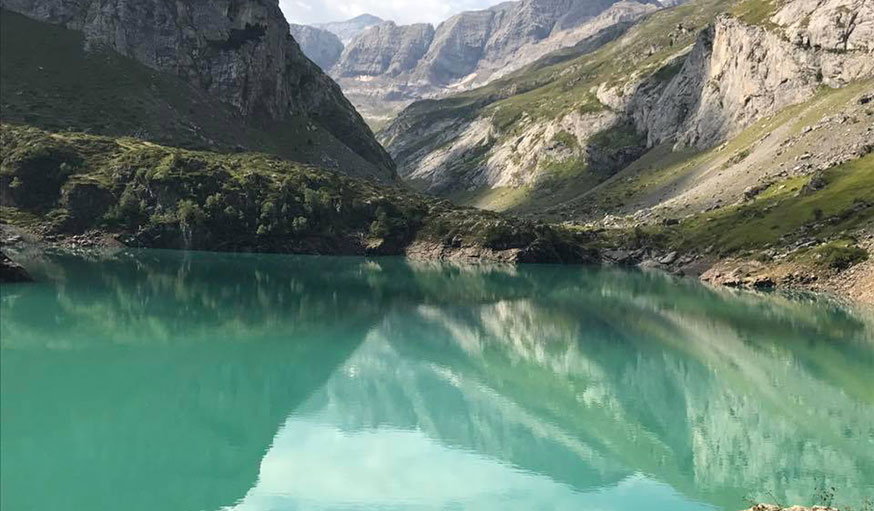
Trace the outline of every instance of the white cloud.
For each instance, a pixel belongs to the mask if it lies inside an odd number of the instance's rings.
[[[361,14],[370,14],[402,24],[425,22],[436,24],[461,11],[482,9],[499,2],[499,0],[305,0],[280,0],[280,5],[289,22],[305,24],[345,20]]]

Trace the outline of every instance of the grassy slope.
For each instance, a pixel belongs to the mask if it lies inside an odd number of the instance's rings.
[[[840,89],[823,88],[816,96],[807,102],[791,106],[752,125],[721,146],[702,151],[688,150],[672,151],[669,143],[655,147],[610,179],[596,187],[584,190],[571,200],[555,202],[553,207],[535,211],[524,211],[546,219],[557,220],[564,217],[588,219],[598,219],[607,213],[620,215],[633,212],[641,208],[656,205],[673,196],[686,184],[697,180],[710,169],[731,171],[730,161],[755,150],[756,142],[766,135],[785,128],[787,136],[798,135],[804,128],[839,110],[858,95],[874,87],[874,82],[868,81],[855,83]],[[791,162],[792,151],[786,151],[784,155],[771,160],[771,165],[776,166],[780,160]]]
[[[763,248],[797,240],[804,237],[830,238],[852,232],[862,227],[874,225],[874,153],[831,169],[822,174],[826,184],[821,190],[809,191],[804,188],[812,178],[808,176],[773,185],[753,201],[725,208],[693,217],[676,228],[666,231],[674,245],[684,248],[715,246],[721,251],[730,252]]]
[[[865,251],[856,246],[857,234],[871,233],[874,226],[874,153],[834,167],[818,175],[823,181],[822,186],[814,188],[808,186],[814,176],[803,176],[775,183],[752,200],[691,216],[672,226],[652,224],[629,229],[614,229],[606,231],[600,239],[604,246],[623,248],[649,247],[664,251],[677,250],[688,254],[705,252],[718,257],[753,257],[766,263],[773,254],[770,249],[780,252],[802,242],[810,242],[798,250],[790,251],[790,260],[812,266],[841,270],[867,258]]]
[[[257,153],[224,154],[167,147],[133,138],[113,138],[73,133],[50,133],[34,128],[2,124],[0,142],[3,152],[0,174],[1,221],[52,234],[70,234],[95,229],[117,234],[123,242],[138,246],[219,250],[321,253],[401,253],[414,240],[453,246],[474,246],[497,250],[521,248],[534,260],[573,261],[585,256],[584,237],[556,228],[471,209],[462,209],[394,187],[387,187]]]
[[[323,154],[330,154],[341,169],[353,174],[365,173],[369,165],[328,132],[308,119],[301,117],[284,122],[244,119],[233,108],[180,79],[149,68],[135,61],[108,50],[85,51],[83,35],[79,32],[32,20],[3,9],[0,24],[0,117],[3,122],[31,125],[50,130],[77,130],[112,136],[133,136],[175,146],[218,151],[257,150],[298,161],[321,162]]]

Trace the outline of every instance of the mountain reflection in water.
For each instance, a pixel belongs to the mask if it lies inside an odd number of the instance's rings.
[[[141,251],[89,255],[37,254],[25,262],[40,284],[4,286],[0,300],[2,509],[136,510],[459,509],[741,509],[746,495],[762,497],[769,492],[784,502],[807,502],[822,483],[838,488],[838,501],[853,505],[874,494],[874,387],[874,322],[869,314],[813,298],[720,291],[661,274],[553,266],[465,266],[386,259],[334,258]]]

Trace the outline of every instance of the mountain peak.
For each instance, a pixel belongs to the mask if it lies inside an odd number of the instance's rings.
[[[378,23],[384,21],[384,20],[377,16],[366,13],[352,18],[346,21],[346,23]]]
[[[370,27],[385,21],[378,17],[370,14],[362,14],[353,18],[343,21],[330,22],[315,24],[313,26],[330,32],[334,34],[341,40],[344,45],[348,44],[355,36]]]

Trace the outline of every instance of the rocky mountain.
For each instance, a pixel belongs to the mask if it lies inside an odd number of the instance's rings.
[[[126,135],[103,125],[130,121],[131,110],[141,108],[138,125],[162,138],[167,135],[166,125],[155,125],[162,116],[173,117],[176,124],[168,130],[184,132],[163,142],[177,143],[196,139],[202,147],[234,147],[276,150],[280,154],[338,169],[351,174],[391,181],[395,178],[393,163],[336,84],[300,51],[276,2],[240,0],[170,4],[156,0],[132,2],[125,0],[72,2],[65,0],[34,2],[27,0],[3,0],[4,17],[4,62],[21,61],[24,70],[4,66],[3,102],[4,120],[33,120],[43,107],[48,118],[58,121],[52,110],[68,111],[81,105],[83,111],[71,113],[65,127],[96,129],[107,134]],[[156,94],[157,83],[142,88],[140,102],[122,96],[132,92],[112,83],[120,77],[111,66],[126,68],[125,76],[136,73],[164,83],[174,94]],[[228,125],[243,124],[247,132],[239,140],[223,141]],[[127,111],[116,115],[102,115],[95,121],[84,117],[110,107]],[[238,118],[231,122],[213,122],[219,112]],[[166,103],[171,96],[177,98],[176,105],[145,105],[149,103]],[[56,81],[64,95],[48,86],[46,81]],[[46,25],[62,26],[68,30],[59,32]],[[109,105],[105,95],[118,99]],[[24,14],[24,20],[7,11]],[[202,103],[222,103],[199,108]]]
[[[292,35],[299,45],[304,54],[320,67],[324,70],[330,70],[339,59],[344,49],[344,45],[336,35],[329,31],[306,25],[290,24],[290,30]]]
[[[354,37],[370,27],[378,24],[384,21],[380,18],[369,14],[362,14],[349,20],[316,24],[315,27],[328,31],[336,35],[344,45],[348,44]]]
[[[480,89],[441,100],[413,104],[384,130],[381,138],[397,161],[402,175],[432,192],[450,194],[477,189],[526,189],[556,178],[576,178],[589,188],[637,159],[649,149],[666,143],[677,150],[687,147],[703,150],[724,142],[758,120],[811,98],[822,87],[837,87],[874,76],[874,57],[870,48],[871,9],[854,0],[840,0],[821,8],[805,0],[786,1],[766,15],[753,20],[744,9],[751,3],[710,0],[656,13],[616,40],[592,52],[586,47],[574,58],[548,60]],[[811,23],[799,34],[794,13],[805,12]]]
[[[504,3],[483,11],[467,12],[454,16],[439,26],[433,44],[414,73],[416,79],[425,79],[436,86],[451,86],[462,80],[470,86],[486,83],[492,75],[515,69],[560,46],[556,41],[553,46],[545,43],[546,39],[561,39],[564,31],[575,28],[601,14],[617,2],[611,0],[525,0],[515,3]],[[625,4],[622,12],[612,12],[608,15],[614,22],[629,17],[630,12],[641,6]],[[529,48],[535,44],[537,49]]]
[[[395,187],[340,176],[330,170],[396,184],[392,163],[334,82],[300,52],[274,3],[235,0],[222,4],[131,4],[124,0],[31,2],[2,0],[0,89],[3,159],[0,169],[0,222],[77,245],[96,235],[134,246],[327,253],[402,254],[412,257],[515,261],[600,261],[661,268],[732,286],[770,287],[781,284],[837,290],[872,301],[874,235],[874,8],[865,0],[697,0],[669,8],[636,3],[577,5],[525,0],[454,18],[437,28],[379,23],[349,43],[332,71],[344,69],[346,93],[379,110],[381,98],[400,103],[435,90],[448,96],[414,102],[379,134],[408,184],[461,205],[515,213],[516,218],[457,206]],[[490,71],[484,62],[520,63],[553,43],[558,47],[513,72]],[[474,89],[480,75],[490,82]]]
[[[350,99],[369,121],[384,122],[413,100],[437,97],[482,85],[526,65],[551,52],[573,46],[582,40],[608,28],[632,21],[662,6],[658,1],[574,0],[522,0],[514,2],[505,2],[484,10],[463,12],[448,19],[436,28],[423,24],[399,26],[390,21],[373,24],[348,40],[342,56],[330,72]],[[304,51],[316,61],[328,48],[304,47]]]
[[[400,26],[388,20],[369,28],[357,36],[347,45],[332,72],[337,77],[395,76],[412,70],[426,53],[434,37],[434,28],[429,24],[419,24]]]

